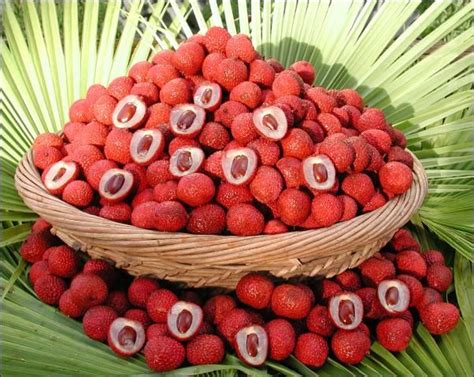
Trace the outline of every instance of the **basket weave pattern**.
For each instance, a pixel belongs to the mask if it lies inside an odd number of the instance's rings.
[[[384,207],[346,222],[336,224],[328,228],[291,232],[275,235],[264,235],[248,237],[197,235],[182,233],[170,233],[153,231],[111,221],[85,213],[48,193],[37,170],[33,164],[30,151],[19,164],[15,177],[16,187],[27,206],[53,225],[53,232],[71,247],[82,250],[94,258],[105,258],[113,261],[118,268],[123,268],[133,275],[147,275],[178,282],[184,282],[193,287],[214,286],[233,288],[240,277],[251,271],[266,271],[277,277],[288,278],[295,276],[333,276],[345,270],[356,266],[376,252],[389,241],[396,230],[405,224],[421,205],[427,191],[427,179],[421,163],[414,156],[414,183],[408,192],[389,201]]]

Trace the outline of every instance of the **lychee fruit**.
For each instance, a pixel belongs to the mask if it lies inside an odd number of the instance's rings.
[[[235,336],[235,349],[239,358],[247,364],[251,366],[260,366],[266,361],[268,353],[268,336],[264,328],[259,325],[252,325],[240,329]]]
[[[347,270],[335,276],[335,280],[344,290],[351,291],[355,291],[361,288],[361,280],[358,274],[353,270]]]
[[[420,251],[420,246],[416,239],[415,239],[407,229],[402,228],[395,232],[390,242],[391,247],[397,252],[405,250],[409,250]]]
[[[300,96],[303,90],[303,81],[299,75],[295,72],[291,70],[286,70],[277,74],[274,80],[272,85],[272,89],[274,93],[277,98],[283,96],[287,95],[291,95]]]
[[[436,290],[429,287],[425,287],[422,295],[418,302],[416,304],[416,309],[420,312],[426,307],[430,304],[438,302],[443,302],[443,298],[441,294]]]
[[[411,250],[406,250],[397,254],[395,262],[397,269],[400,273],[405,274],[411,275],[417,278],[417,279],[421,279],[425,277],[427,272],[427,267],[426,263],[421,254],[415,251]]]
[[[180,78],[174,78],[166,83],[161,89],[159,96],[160,96],[160,102],[173,106],[190,102],[191,96],[191,87],[189,83],[186,79]]]
[[[124,314],[124,318],[135,321],[139,322],[143,327],[146,330],[149,325],[151,325],[152,321],[147,312],[142,309],[132,308],[127,310]]]
[[[370,201],[375,194],[375,188],[371,178],[367,174],[361,173],[354,173],[345,177],[342,183],[341,187],[344,193],[356,200],[360,204],[364,206]]]
[[[161,64],[157,64],[153,66],[148,70],[146,78],[147,81],[152,83],[158,87],[163,88],[165,84],[172,80],[180,77],[179,72],[170,64],[165,63]]]
[[[34,290],[39,299],[46,304],[55,306],[59,304],[59,300],[63,293],[67,290],[67,286],[66,282],[62,278],[46,273],[44,273],[37,279],[34,285]]]
[[[242,34],[238,34],[229,38],[226,44],[225,49],[226,56],[229,58],[239,59],[246,63],[250,63],[257,58],[257,54],[250,39],[247,35]]]
[[[84,315],[85,309],[74,300],[73,299],[70,290],[66,290],[61,296],[59,300],[59,310],[65,315],[72,318],[76,318],[80,317]]]
[[[145,331],[143,327],[139,322],[120,317],[114,320],[110,326],[107,339],[108,344],[115,353],[122,357],[128,357],[140,351],[145,343]]]
[[[83,328],[85,334],[92,339],[99,341],[105,341],[108,335],[109,329],[112,323],[118,316],[114,309],[104,305],[99,305],[91,308],[86,311],[82,320]]]
[[[328,227],[336,223],[341,219],[343,210],[342,204],[340,200],[335,196],[331,194],[327,193],[323,193],[314,197],[311,206],[311,212],[314,219],[319,226],[324,227]]]
[[[261,90],[258,85],[249,81],[245,81],[240,83],[236,86],[230,91],[230,100],[242,103],[247,107],[251,109],[254,109],[260,105],[262,96]]]
[[[61,160],[63,156],[62,152],[58,149],[54,147],[43,145],[37,145],[33,147],[33,162],[36,167],[42,170],[46,169],[49,166]]]
[[[203,309],[207,320],[211,321],[212,323],[217,325],[221,321],[226,317],[228,312],[229,312],[236,307],[236,303],[232,297],[228,295],[224,295],[220,294],[212,297],[208,300],[206,302]]]
[[[23,244],[20,248],[20,253],[23,259],[30,263],[34,263],[42,260],[43,256],[47,249],[48,249],[55,244],[55,239],[48,230],[44,230],[32,233],[31,233]]]
[[[329,353],[329,347],[327,342],[324,338],[319,335],[312,333],[304,333],[299,336],[296,343],[294,354],[297,359],[304,364],[311,367],[321,367],[325,363]]]
[[[363,303],[360,297],[355,293],[348,292],[344,293],[341,293],[334,296],[329,300],[329,314],[335,325],[339,328],[346,330],[352,330],[358,327],[363,318]]]
[[[154,323],[147,327],[146,332],[146,338],[149,339],[159,336],[166,336],[168,335],[168,331],[167,324],[165,323]]]
[[[173,180],[173,176],[169,170],[169,161],[165,160],[158,160],[148,166],[146,173],[146,179],[149,186],[154,187],[160,183],[164,183],[168,181]]]
[[[103,174],[100,180],[98,190],[101,197],[106,200],[108,204],[112,204],[117,203],[123,200],[128,197],[132,190],[134,186],[134,178],[133,174],[128,171],[124,169],[110,169]]]
[[[236,204],[243,203],[247,203],[252,201],[253,197],[248,187],[246,186],[238,186],[223,182],[221,185],[219,185],[216,197],[217,202],[227,208],[229,208]]]
[[[149,368],[157,372],[163,372],[176,369],[184,362],[186,354],[185,348],[181,343],[174,339],[166,336],[159,336],[148,340],[145,346],[144,351],[145,360]]]
[[[273,291],[271,302],[272,311],[279,316],[292,319],[301,319],[306,317],[310,311],[311,307],[311,299],[305,290],[305,289],[299,286],[291,284],[283,284],[276,287]]]
[[[386,204],[387,200],[383,194],[381,192],[377,191],[371,199],[366,204],[363,208],[362,211],[363,213],[370,212],[382,207]]]
[[[259,138],[254,140],[247,145],[247,147],[252,149],[256,152],[259,159],[259,162],[263,165],[273,166],[277,163],[280,158],[280,149],[279,145],[275,142],[273,142],[264,138]]]
[[[226,45],[231,36],[227,30],[221,27],[214,26],[210,28],[206,31],[204,44],[209,53],[217,52],[225,53]]]
[[[192,365],[217,364],[221,363],[225,355],[225,350],[223,341],[217,335],[207,334],[199,335],[192,339],[186,346],[186,357],[188,362]]]
[[[263,60],[257,59],[250,63],[249,81],[250,81],[263,86],[264,87],[271,87],[273,83],[275,76],[275,71],[271,65],[267,62]]]
[[[230,138],[229,134],[226,128],[220,124],[216,122],[208,122],[203,128],[199,137],[199,141],[202,146],[209,148],[213,150],[220,150],[224,149],[229,142]]]
[[[169,310],[167,314],[167,325],[169,334],[181,341],[189,340],[197,334],[203,321],[203,312],[200,306],[196,304],[184,301],[177,301]]]
[[[422,255],[426,262],[428,267],[435,265],[445,265],[445,260],[444,256],[442,252],[437,250],[426,250],[428,251],[424,251]]]
[[[191,206],[199,206],[207,203],[214,197],[215,191],[215,187],[213,181],[207,176],[201,173],[193,173],[181,178],[178,183],[177,192],[178,198],[183,202]]]
[[[356,107],[358,110],[362,111],[364,107],[364,102],[362,98],[358,92],[352,89],[343,89],[338,92],[337,96],[338,102],[344,103],[342,104],[344,105],[348,105]]]
[[[157,323],[166,323],[167,319],[167,314],[169,310],[178,300],[177,296],[169,290],[160,288],[161,289],[154,290],[149,296],[146,302],[146,309],[148,314],[153,321]]]
[[[131,213],[132,211],[130,205],[127,203],[117,203],[115,204],[109,204],[105,205],[100,209],[99,216],[112,221],[124,223],[129,223],[131,218]]]
[[[296,128],[289,131],[285,137],[281,140],[281,144],[283,152],[283,156],[288,157],[294,157],[299,159],[303,159],[307,157],[313,153],[313,141],[308,133],[301,129]]]
[[[205,52],[203,48],[200,44],[193,42],[188,42],[181,44],[175,52],[172,58],[172,62],[175,68],[176,68],[185,75],[191,76],[197,74],[201,69],[205,56]]]
[[[460,314],[458,308],[452,304],[443,302],[436,302],[426,306],[423,310],[420,311],[420,317],[423,324],[431,334],[439,335],[447,333],[455,328],[460,318]]]
[[[273,141],[277,141],[282,139],[286,136],[288,129],[288,121],[285,113],[280,107],[276,106],[269,106],[265,107],[261,107],[257,109],[253,112],[253,122],[256,129],[259,134],[263,137],[269,140]]]
[[[387,132],[377,129],[368,129],[370,130],[362,131],[361,135],[367,142],[373,146],[383,155],[389,152],[391,145],[391,140],[390,136]]]
[[[155,223],[157,216],[157,209],[158,203],[154,201],[148,201],[150,202],[145,202],[138,205],[132,210],[131,217],[131,224],[138,227],[146,229],[155,229]]]
[[[253,115],[250,113],[243,113],[236,116],[233,121],[231,126],[231,130],[233,138],[238,142],[243,145],[245,145],[258,138],[259,136],[256,130],[255,126],[253,122]]]
[[[387,155],[387,162],[396,161],[403,163],[409,167],[411,169],[413,169],[413,156],[407,151],[397,146],[393,146],[389,151]]]
[[[357,364],[363,360],[365,356],[369,353],[371,345],[370,339],[368,335],[359,329],[351,330],[346,330],[338,329],[331,339],[331,349],[338,360],[343,363],[353,365]]]
[[[218,122],[229,128],[231,127],[234,120],[239,114],[248,113],[248,110],[246,106],[239,102],[233,101],[227,101],[222,104],[214,113],[214,121]]]
[[[370,286],[376,286],[384,280],[394,278],[396,273],[395,267],[393,263],[385,259],[371,257],[362,263],[359,267],[360,272],[364,282]]]
[[[296,341],[296,336],[295,331],[290,322],[284,319],[273,319],[266,324],[265,328],[268,338],[269,358],[278,361],[284,360],[290,356],[294,349]]]
[[[128,309],[130,309],[130,304],[127,295],[126,291],[116,290],[115,291],[111,291],[108,295],[105,304],[115,310],[119,316],[123,316]]]
[[[108,93],[112,96],[118,100],[120,100],[129,95],[135,82],[131,77],[123,76],[122,77],[118,77],[111,81],[107,88]]]
[[[379,301],[384,308],[388,313],[395,314],[403,313],[407,310],[411,300],[410,291],[407,285],[403,281],[396,279],[389,280],[385,280],[380,283],[377,288],[377,293]]]
[[[222,60],[216,69],[214,79],[223,87],[229,92],[235,87],[242,82],[246,81],[248,78],[248,70],[244,62],[240,60],[229,58],[227,58]]]
[[[280,173],[275,168],[268,166],[262,166],[258,168],[258,169],[253,179],[250,184],[250,190],[254,197],[259,201],[263,203],[269,203],[273,202],[277,200],[283,188],[283,180]]]
[[[132,305],[141,308],[146,308],[146,303],[151,294],[159,288],[158,283],[154,279],[143,277],[138,277],[131,283],[128,289],[128,299]]]
[[[412,336],[412,328],[408,322],[400,318],[387,318],[379,322],[376,327],[376,334],[378,342],[386,349],[392,352],[400,352],[406,349],[408,346]]]
[[[410,275],[400,274],[402,275],[397,275],[396,279],[402,281],[408,287],[410,294],[410,299],[409,306],[411,307],[416,306],[421,299],[424,293],[423,285],[418,279]]]
[[[204,82],[195,89],[193,97],[194,104],[198,105],[208,111],[215,111],[221,105],[222,97],[222,92],[221,88],[218,84],[211,82]]]
[[[99,276],[106,283],[108,288],[113,288],[116,284],[119,277],[118,271],[108,262],[106,260],[98,259],[88,259],[84,265],[83,269],[83,273],[91,273]]]
[[[447,291],[453,280],[453,276],[452,272],[450,268],[443,265],[435,264],[436,265],[429,266],[427,270],[426,277],[426,281],[428,286],[437,290],[443,292]]]
[[[49,270],[47,261],[41,260],[40,261],[34,262],[29,270],[28,275],[30,281],[32,286],[34,286],[35,282],[44,274],[48,274]]]
[[[375,108],[365,108],[365,109],[356,123],[353,124],[353,127],[357,129],[360,133],[370,129],[375,129],[384,130],[386,126],[386,122],[384,114],[382,110]]]
[[[228,210],[226,219],[228,232],[238,236],[247,236],[262,234],[265,224],[264,217],[260,211],[250,204],[243,203],[232,205]]]
[[[306,319],[306,325],[309,331],[316,334],[327,337],[331,336],[335,332],[336,328],[329,314],[327,307],[323,305],[317,305],[311,309]]]
[[[227,57],[223,53],[217,52],[213,52],[206,56],[203,62],[202,69],[202,73],[205,79],[211,82],[213,81],[217,81],[218,68],[221,63]]]
[[[389,193],[394,194],[402,194],[406,192],[410,188],[413,181],[413,176],[412,172],[409,167],[402,163],[397,161],[393,161],[387,163],[380,168],[379,173],[379,180],[383,190]]]
[[[131,160],[130,151],[130,144],[133,135],[128,131],[124,129],[113,129],[107,137],[104,149],[105,156],[110,160],[123,164],[127,164]]]
[[[154,129],[144,129],[135,131],[130,142],[130,156],[134,162],[140,165],[148,165],[157,160],[163,152],[165,145],[165,141],[161,131]]]
[[[305,61],[297,61],[290,66],[289,69],[295,71],[301,77],[304,82],[310,85],[314,82],[315,78],[315,71],[313,66],[309,62]]]
[[[80,268],[80,260],[76,252],[71,248],[65,245],[49,248],[48,265],[49,271],[53,274],[57,276],[66,278],[74,276],[78,272]]]
[[[224,231],[226,224],[226,214],[223,208],[216,204],[207,204],[193,209],[190,214],[186,229],[191,233],[196,234],[219,234]]]
[[[155,222],[155,228],[160,231],[167,232],[175,232],[179,231],[185,227],[188,219],[188,216],[186,210],[182,204],[176,201],[166,201],[159,203],[155,206],[154,214]]]
[[[79,99],[73,103],[70,107],[69,112],[69,118],[71,122],[75,122],[88,123],[93,120],[93,114],[92,110],[91,105],[88,100],[84,99]]]
[[[177,186],[177,181],[168,181],[164,183],[157,184],[152,191],[150,201],[155,201],[159,203],[166,201],[172,201],[177,200],[177,192],[176,194]]]
[[[285,189],[279,196],[277,201],[278,205],[278,209],[280,214],[281,219],[286,225],[295,226],[302,222],[310,215],[311,211],[311,200],[308,194],[302,191],[295,189]]]
[[[257,170],[258,158],[254,150],[246,147],[237,148],[226,150],[223,154],[221,160],[221,166],[223,174],[228,183],[235,185],[242,185],[248,183],[254,176]]]
[[[387,314],[385,310],[380,303],[377,296],[377,292],[375,288],[367,287],[363,287],[354,292],[361,298],[364,308],[364,317],[370,319],[378,319]]]
[[[66,202],[77,207],[86,207],[90,205],[93,199],[94,193],[92,188],[87,182],[79,180],[75,180],[67,184],[64,189],[62,195],[62,199]]]
[[[304,159],[301,164],[301,170],[303,181],[310,189],[317,190],[321,192],[331,190],[336,183],[336,172],[334,164],[328,156],[320,154],[322,155],[314,155]]]
[[[74,277],[70,285],[71,297],[73,300],[86,309],[104,303],[108,294],[108,289],[104,280],[97,275],[90,273],[80,273]]]
[[[272,294],[274,286],[271,280],[266,276],[256,273],[250,273],[240,278],[240,279],[236,287],[236,294],[240,302],[255,309],[262,309],[266,307],[270,304]]]
[[[232,344],[234,343],[235,336],[239,330],[247,326],[252,325],[253,321],[253,317],[247,310],[239,308],[234,308],[227,312],[225,316],[218,322],[218,329],[221,334]]]

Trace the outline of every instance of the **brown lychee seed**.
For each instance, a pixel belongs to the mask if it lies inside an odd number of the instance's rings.
[[[377,293],[380,304],[390,313],[399,313],[403,312],[407,310],[410,302],[410,293],[409,289],[405,283],[401,281],[396,279],[390,280],[385,280],[380,283],[377,288]]]
[[[178,301],[169,309],[167,316],[167,325],[169,333],[174,337],[180,341],[187,340],[191,338],[198,333],[203,321],[203,311],[200,306],[190,302],[182,301]]]
[[[58,194],[62,192],[66,185],[76,179],[79,173],[79,169],[78,164],[74,162],[58,161],[48,168],[45,175],[43,180],[46,187],[50,193],[54,194]]]
[[[329,313],[335,325],[340,328],[346,330],[352,330],[358,327],[363,318],[363,305],[362,301],[358,295],[354,293],[344,293],[333,296],[330,300],[329,305]]]
[[[181,104],[174,106],[170,113],[170,126],[172,131],[175,135],[193,139],[201,130],[205,123],[206,113],[204,109],[199,106],[191,104]]]
[[[202,149],[197,147],[189,146],[183,146],[185,147],[178,148],[172,155],[170,159],[169,170],[172,175],[176,177],[182,177],[194,173],[199,170],[203,163],[205,159],[205,155]]]
[[[239,148],[230,149],[224,152],[221,160],[221,164],[224,176],[227,181],[228,182],[235,185],[242,185],[248,183],[252,178],[257,170],[258,162],[258,157],[256,153],[252,148],[243,147]]]
[[[100,196],[106,200],[111,203],[116,203],[121,201],[127,197],[130,193],[134,185],[134,177],[132,173],[126,170],[122,169],[115,168],[107,171],[102,177],[99,184],[99,192]]]
[[[163,135],[158,129],[142,129],[136,131],[133,135],[130,144],[130,155],[133,161],[140,165],[148,165],[157,160],[164,150],[165,142]]]
[[[140,351],[145,343],[146,337],[144,327],[140,322],[120,317],[114,320],[111,325],[108,332],[108,344],[114,352],[123,357],[129,357]]]
[[[269,343],[267,334],[264,328],[259,325],[253,325],[242,328],[235,334],[235,348],[240,359],[250,366],[260,366],[266,361],[268,354]]]
[[[130,94],[121,99],[117,104],[112,114],[112,122],[115,127],[120,128],[135,128],[142,124],[145,119],[147,111],[147,107],[145,103],[140,96],[136,95]]]
[[[305,158],[302,163],[303,177],[308,186],[312,189],[321,190],[330,190],[334,186],[336,178],[336,172],[335,167],[333,163],[330,158],[325,155],[316,155]]]
[[[193,100],[194,104],[199,106],[208,111],[215,111],[220,106],[222,98],[222,89],[218,84],[210,82],[204,82],[196,88],[193,96]]]
[[[270,106],[266,107],[261,107],[257,109],[253,112],[253,122],[255,126],[258,133],[265,138],[271,140],[276,141],[280,140],[284,138],[288,130],[288,122],[286,116],[284,112],[280,107],[274,106]]]

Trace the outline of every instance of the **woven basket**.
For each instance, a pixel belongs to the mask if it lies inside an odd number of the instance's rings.
[[[133,275],[147,275],[178,282],[184,282],[193,287],[212,286],[233,288],[240,277],[251,271],[266,271],[277,277],[288,278],[295,276],[324,276],[329,277],[356,266],[376,252],[390,240],[395,231],[405,224],[421,205],[427,190],[427,179],[421,163],[414,156],[414,183],[407,193],[388,202],[384,207],[346,222],[336,224],[328,228],[291,232],[275,235],[264,235],[248,237],[197,235],[181,233],[170,233],[147,230],[111,221],[85,213],[48,193],[37,170],[32,163],[32,156],[30,151],[19,164],[15,178],[16,186],[25,203],[34,211],[53,225],[53,232],[73,248],[82,250],[94,258],[107,258]]]

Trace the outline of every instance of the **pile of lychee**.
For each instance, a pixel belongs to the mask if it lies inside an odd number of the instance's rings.
[[[310,62],[300,61],[285,69],[277,60],[261,58],[246,35],[231,36],[224,28],[211,27],[205,35],[195,35],[174,50],[161,51],[150,61],[134,63],[127,76],[115,78],[107,87],[97,84],[90,87],[85,98],[73,103],[69,111],[70,122],[65,125],[62,135],[48,133],[37,137],[33,146],[33,162],[42,172],[42,179],[47,190],[72,205],[104,218],[145,228],[171,232],[182,231],[198,234],[231,234],[241,236],[282,233],[289,230],[327,227],[381,207],[390,199],[407,191],[412,183],[413,156],[407,151],[405,135],[388,124],[381,109],[366,107],[359,93],[351,89],[338,90],[312,86],[316,73]]]
[[[308,280],[304,283],[282,282],[259,273],[251,273],[241,278],[234,292],[215,294],[211,291],[176,289],[165,282],[146,277],[131,278],[103,260],[82,260],[80,255],[50,234],[50,225],[43,220],[37,220],[32,233],[20,249],[22,258],[33,264],[29,270],[29,279],[39,299],[48,304],[58,306],[60,311],[69,317],[81,319],[85,334],[96,341],[105,342],[121,357],[129,357],[142,351],[149,368],[159,372],[176,369],[185,363],[196,365],[221,363],[226,352],[235,352],[242,361],[256,368],[268,360],[282,361],[293,355],[309,367],[322,367],[330,353],[343,364],[358,364],[369,352],[374,339],[391,352],[399,352],[407,348],[418,320],[422,322],[430,333],[437,335],[451,331],[459,321],[460,315],[456,306],[443,300],[442,294],[447,291],[452,282],[452,273],[440,251],[432,250],[420,252],[420,246],[406,229],[400,229],[386,247],[355,269],[346,271],[331,279]]]

